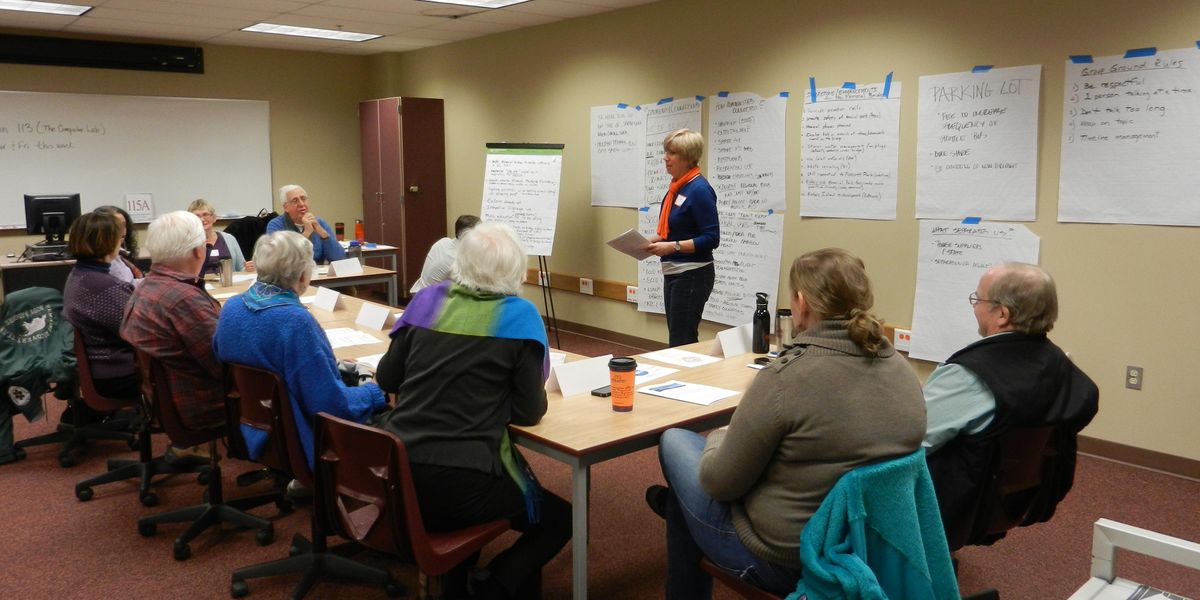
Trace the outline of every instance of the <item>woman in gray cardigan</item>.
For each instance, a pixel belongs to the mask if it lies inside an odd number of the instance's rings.
[[[790,272],[791,306],[799,331],[779,358],[760,372],[742,398],[729,426],[712,432],[707,439],[691,431],[674,429],[664,432],[659,446],[661,466],[669,487],[653,486],[647,491],[647,502],[667,520],[668,554],[667,598],[710,599],[712,580],[698,565],[702,557],[751,583],[780,595],[794,590],[800,575],[799,545],[801,530],[841,475],[856,467],[911,453],[919,447],[926,427],[921,386],[913,370],[883,335],[882,321],[869,312],[874,298],[862,261],[844,250],[831,248],[811,252],[795,259]]]

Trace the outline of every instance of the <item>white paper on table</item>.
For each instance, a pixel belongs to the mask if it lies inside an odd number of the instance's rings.
[[[720,353],[726,358],[750,352],[752,348],[753,323],[747,323],[739,326],[718,332],[713,345],[713,353]]]
[[[332,276],[345,276],[363,274],[362,263],[356,258],[348,258],[346,259],[332,261],[329,265],[328,273]]]
[[[314,277],[327,274],[329,271],[329,265],[317,265],[314,269],[314,273],[315,273]]]
[[[649,359],[685,367],[693,367],[720,362],[720,358],[672,348],[662,350],[639,355],[643,358]]]
[[[255,281],[257,277],[257,273],[236,273],[232,275],[232,283],[239,283],[249,281]]]
[[[212,298],[220,300],[230,298],[238,294],[238,292],[225,292],[227,293],[211,294]]]
[[[638,365],[635,370],[635,385],[641,385],[662,377],[678,372],[678,369],[642,363]]]
[[[740,392],[700,384],[683,382],[672,380],[666,382],[638,388],[638,392],[706,406],[723,399],[737,395]]]
[[[334,328],[324,330],[332,347],[337,348],[373,344],[381,342],[381,340],[367,333],[351,328]]]
[[[314,307],[331,312],[336,310],[342,294],[333,288],[318,287],[313,304]]]
[[[364,302],[356,318],[355,324],[371,329],[378,330],[382,330],[385,326],[390,315],[390,307]]]
[[[213,285],[211,283],[207,283],[207,281],[204,285],[206,290],[211,290],[215,289]]]
[[[561,391],[564,398],[592,390],[609,384],[608,362],[613,355],[606,355],[553,366],[545,388],[549,391]]]
[[[654,255],[646,250],[650,242],[649,240],[635,229],[630,229],[607,242],[607,245],[640,261]]]
[[[549,361],[551,365],[558,365],[565,364],[566,360],[566,354],[557,352],[549,352]]]
[[[381,354],[376,354],[359,357],[356,362],[359,365],[365,366],[373,372],[378,369],[378,365],[384,354],[380,353]]]
[[[400,319],[403,314],[403,311],[401,311],[394,313],[394,315],[393,315],[396,320]]]
[[[300,300],[302,304],[313,304],[316,299],[316,295],[308,295],[306,296],[301,296]]]

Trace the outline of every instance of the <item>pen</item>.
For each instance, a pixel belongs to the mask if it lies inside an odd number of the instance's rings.
[[[685,384],[677,382],[673,383],[650,388],[650,390],[659,392],[677,388],[685,386]]]

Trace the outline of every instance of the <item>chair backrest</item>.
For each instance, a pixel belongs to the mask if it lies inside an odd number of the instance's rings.
[[[74,349],[78,374],[78,380],[82,398],[88,407],[97,412],[108,412],[136,405],[140,399],[134,398],[110,398],[99,393],[96,389],[93,380],[86,348],[81,333],[76,329],[74,333]]]
[[[1056,451],[1051,441],[1055,426],[1012,428],[999,435],[994,474],[985,486],[975,518],[975,532],[985,535],[1001,534],[1022,524],[1033,508],[1033,503],[1043,479],[1043,467],[1047,458],[1051,457]]]
[[[265,433],[267,440],[261,456],[255,461],[270,468],[290,475],[307,488],[314,487],[313,475],[311,471],[296,429],[294,416],[285,381],[273,372],[245,365],[228,364],[238,397],[239,422]]]
[[[480,547],[509,529],[508,520],[491,521],[451,532],[429,533],[424,527],[406,448],[402,440],[391,432],[355,423],[319,412],[316,431],[316,500],[313,505],[325,511],[324,521],[340,536],[357,541],[367,547],[414,561],[422,573],[433,576],[443,575]]]
[[[164,364],[139,348],[135,350],[141,376],[142,395],[147,399],[151,413],[175,446],[180,447],[189,447],[208,442],[225,434],[225,426],[201,429],[191,429],[184,424],[170,388],[170,382]]]

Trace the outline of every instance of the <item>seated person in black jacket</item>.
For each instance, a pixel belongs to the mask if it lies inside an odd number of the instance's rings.
[[[1007,263],[990,268],[981,278],[976,291],[969,296],[982,338],[958,351],[932,372],[924,388],[927,411],[927,431],[924,444],[944,523],[951,536],[951,550],[956,549],[953,532],[966,525],[986,478],[992,471],[998,435],[1013,427],[1058,426],[1050,441],[1056,446],[1057,456],[1044,473],[1040,500],[1028,523],[1046,521],[1071,487],[1075,465],[1076,434],[1089,423],[1098,410],[1098,388],[1047,336],[1058,316],[1056,288],[1052,277],[1036,265]]]
[[[540,568],[555,556],[571,537],[571,507],[568,502],[540,488],[507,434],[508,424],[535,425],[548,409],[544,386],[548,373],[548,348],[543,324],[535,305],[517,295],[524,279],[527,259],[514,232],[505,225],[484,223],[468,231],[459,242],[451,279],[425,288],[416,294],[393,329],[391,347],[378,365],[377,380],[384,391],[396,394],[395,408],[378,419],[375,424],[398,435],[406,443],[423,520],[430,531],[448,531],[503,518],[523,534],[511,547],[498,554],[474,581],[472,598],[540,598]],[[448,577],[447,586],[451,596],[459,592],[470,564],[464,564]]]

